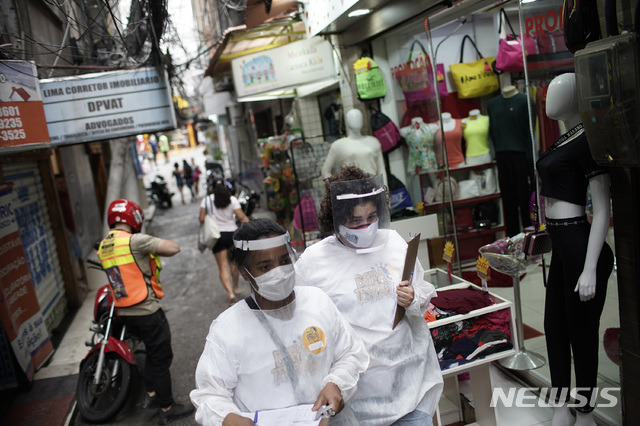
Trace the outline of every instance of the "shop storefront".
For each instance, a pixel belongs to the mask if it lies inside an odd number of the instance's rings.
[[[384,155],[387,171],[407,187],[417,217],[401,218],[391,224],[401,233],[423,232],[426,265],[448,267],[442,259],[446,241],[455,247],[452,271],[466,280],[481,284],[476,268],[479,249],[500,239],[536,229],[544,222],[544,197],[539,199],[540,179],[534,162],[569,130],[562,119],[547,116],[549,85],[561,74],[579,72],[574,65],[574,53],[578,49],[565,41],[563,2],[553,0],[500,3],[468,0],[444,10],[440,7],[426,8],[398,25],[384,25],[378,17],[387,16],[392,23],[393,8],[389,5],[376,9],[370,18],[362,18],[357,25],[362,36],[357,36],[347,23],[347,14],[359,8],[358,2],[350,2],[338,15],[310,30],[313,34],[328,32],[340,47],[343,66],[351,71],[348,81],[355,79],[351,66],[360,56],[371,56],[382,72],[386,83],[387,95],[374,101],[358,101],[354,81],[341,82],[341,97],[347,111],[353,107],[364,111],[366,123],[372,113],[369,105],[378,108],[398,126],[407,144]],[[504,370],[539,390],[552,386],[548,357],[557,357],[558,346],[545,334],[545,286],[549,277],[551,254],[525,264],[518,275],[524,273],[515,303],[521,305],[516,320],[524,324],[527,349],[542,355],[542,364]],[[618,294],[631,294],[614,267],[604,281],[608,283],[597,333],[599,344],[591,353],[598,352],[597,381],[598,388],[613,388],[618,402],[612,406],[598,396],[594,417],[607,424],[621,424],[624,406],[630,411],[629,396],[619,389],[626,380],[621,367],[617,336],[621,329],[622,312]],[[498,267],[491,269],[490,289],[506,299],[514,300],[512,274]],[[623,201],[618,201],[617,217],[612,212],[604,242],[614,249],[614,223],[617,240],[626,237],[617,229],[630,227],[622,219]],[[619,180],[634,188],[634,172],[611,169],[612,181]],[[637,318],[636,296],[626,309],[627,318]],[[589,195],[586,202],[587,221],[592,222],[594,203]],[[636,337],[631,338],[634,329],[628,329],[630,350],[635,347]],[[630,21],[629,9],[619,14],[625,22]],[[612,188],[614,210],[617,196]],[[374,23],[380,24],[377,32],[372,29]],[[632,268],[629,276],[637,276]]]

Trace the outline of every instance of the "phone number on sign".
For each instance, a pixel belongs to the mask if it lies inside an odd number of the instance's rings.
[[[26,134],[23,128],[18,130],[4,130],[0,131],[0,139],[4,141],[11,141],[15,140],[24,139],[26,138]]]
[[[0,129],[6,129],[19,128],[23,127],[22,119],[18,117],[14,118],[4,118],[0,119]]]

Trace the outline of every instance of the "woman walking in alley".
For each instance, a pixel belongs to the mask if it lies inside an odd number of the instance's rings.
[[[193,202],[195,199],[194,185],[193,170],[191,166],[186,159],[183,159],[183,173],[186,185],[191,195],[191,201]]]
[[[214,246],[212,250],[218,266],[220,279],[224,287],[228,294],[228,302],[230,306],[236,302],[235,293],[238,289],[238,283],[239,275],[236,267],[229,264],[228,257],[228,250],[233,247],[233,234],[237,228],[235,220],[236,216],[241,223],[249,222],[248,217],[244,213],[237,198],[231,195],[227,188],[222,183],[217,183],[214,188],[212,194],[203,199],[200,208],[199,219],[200,223],[204,223],[205,215],[210,214],[214,216],[218,224],[220,233],[220,237]]]
[[[202,172],[202,171],[198,165],[196,164],[195,159],[191,159],[193,174],[193,184],[195,191],[195,193],[196,199],[199,195],[199,178]]]
[[[174,175],[178,189],[181,198],[182,204],[185,204],[183,189],[184,185],[184,179],[183,170],[179,168],[179,164],[176,162],[174,165],[173,175]]]

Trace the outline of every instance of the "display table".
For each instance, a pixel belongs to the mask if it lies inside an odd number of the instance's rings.
[[[443,398],[453,403],[455,408],[448,411],[446,419],[439,406],[434,417],[434,424],[440,426],[462,420],[462,411],[460,401],[457,375],[463,373],[469,372],[477,423],[483,426],[497,425],[497,414],[494,408],[490,407],[493,388],[490,373],[491,362],[512,356],[518,352],[515,321],[512,302],[492,293],[488,292],[494,304],[489,306],[471,311],[465,314],[459,314],[434,321],[428,323],[430,330],[460,321],[478,318],[490,313],[508,309],[510,314],[510,324],[512,349],[502,351],[476,358],[464,364],[448,368],[442,371],[444,382]],[[424,279],[434,285],[439,293],[455,289],[466,289],[471,288],[482,292],[482,288],[455,275],[451,276],[453,284],[449,284],[449,277],[445,271],[438,269],[425,270]],[[458,416],[454,415],[457,408]]]

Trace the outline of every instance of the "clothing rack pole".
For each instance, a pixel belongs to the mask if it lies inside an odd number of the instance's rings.
[[[299,207],[302,200],[301,200],[298,180],[298,176],[295,163],[294,149],[294,142],[302,140],[302,143],[305,143],[304,136],[291,140],[290,145],[292,165],[294,173],[294,178],[297,196],[298,202]],[[302,236],[303,246],[303,250],[306,249],[306,239],[304,221],[303,215],[302,208],[300,208],[300,217]],[[295,209],[294,207],[293,217],[295,222]]]
[[[462,276],[462,267],[461,263],[458,237],[455,219],[455,213],[453,203],[453,194],[447,158],[445,133],[442,118],[442,111],[439,91],[435,89],[437,111],[439,119],[440,129],[442,133],[442,142],[444,154],[444,160],[445,167],[444,172],[449,184],[448,186],[449,192],[449,206],[453,230],[455,253],[458,276]],[[427,18],[425,21],[425,31],[428,41],[430,53],[433,53],[433,59],[431,65],[433,76],[437,75],[436,65],[437,61],[437,50],[442,42],[439,44],[434,53],[433,45],[433,41],[430,35],[430,22]],[[445,219],[445,196],[446,190],[443,184],[443,230],[446,238],[447,233]],[[445,38],[445,40],[460,29],[466,21],[466,17],[451,34]]]

